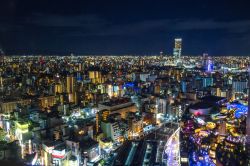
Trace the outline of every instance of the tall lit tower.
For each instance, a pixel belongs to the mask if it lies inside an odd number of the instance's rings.
[[[208,72],[212,72],[213,70],[213,63],[212,58],[208,56],[207,58],[206,65],[206,71]]]
[[[74,93],[75,91],[75,86],[74,88],[75,84],[75,79],[72,75],[68,75],[66,78],[66,92],[69,93]]]
[[[203,68],[206,68],[206,66],[208,55],[207,53],[203,53],[202,64]]]
[[[202,63],[203,69],[205,69],[205,71],[209,73],[213,71],[213,61],[211,57],[206,53],[203,53],[203,57],[202,60],[203,58]]]
[[[176,38],[175,41],[174,49],[173,50],[173,54],[176,65],[179,61],[180,62],[181,55],[182,49],[182,39],[180,38]]]

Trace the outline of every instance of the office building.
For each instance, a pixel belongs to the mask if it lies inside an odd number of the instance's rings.
[[[182,47],[182,39],[180,38],[176,38],[175,41],[173,52],[174,59],[175,63],[176,64],[180,63],[181,59]]]

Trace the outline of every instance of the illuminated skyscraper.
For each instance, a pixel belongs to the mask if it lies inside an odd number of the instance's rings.
[[[74,93],[75,89],[74,87],[75,85],[75,78],[71,75],[72,76],[67,76],[66,81],[66,92],[69,93]]]
[[[63,91],[62,84],[58,83],[57,84],[56,83],[54,88],[55,94],[58,93],[62,93]]]
[[[180,38],[176,38],[175,41],[175,45],[173,50],[173,54],[175,62],[176,65],[179,61],[180,62],[181,55],[182,49],[182,39]]]
[[[89,78],[90,78],[92,83],[96,84],[97,83],[103,83],[104,81],[104,77],[103,79],[102,75],[100,71],[89,71]]]
[[[203,62],[202,60],[202,65],[205,66],[207,57],[208,57],[208,53],[203,53],[203,59],[202,57]]]
[[[206,53],[203,54],[203,59],[202,63],[203,67],[204,68],[206,72],[212,72],[213,70],[213,61],[211,57]]]
[[[207,61],[206,65],[207,63],[206,67],[208,68],[206,68],[207,72],[212,72],[213,70],[213,62],[210,56],[209,58],[208,56]]]

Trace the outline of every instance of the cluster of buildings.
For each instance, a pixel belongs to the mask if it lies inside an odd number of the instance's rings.
[[[182,48],[182,39],[176,39],[173,51],[173,56],[166,56],[162,53],[158,56],[27,56],[1,56],[0,61],[0,160],[12,160],[29,165],[69,165],[73,166],[84,165],[138,165],[161,164],[160,145],[163,141],[149,135],[164,128],[166,124],[173,123],[182,125],[180,140],[183,144],[180,148],[180,162],[187,163],[193,163],[202,162],[211,164],[222,163],[229,154],[235,157],[232,149],[240,143],[238,156],[246,153],[245,146],[246,125],[248,89],[248,76],[247,67],[249,63],[249,57],[210,57],[206,54],[197,57],[187,56],[181,56]],[[196,148],[203,145],[202,139],[211,139],[211,145],[204,145],[202,150]],[[192,148],[185,148],[192,140],[196,143]],[[247,162],[243,159],[237,160],[237,164],[241,165]],[[219,156],[217,152],[225,152],[225,156]]]
[[[247,113],[248,109],[247,107],[247,103],[242,101],[235,101],[229,102],[226,98],[222,97],[212,96],[206,96],[196,103],[189,106],[182,118],[181,125],[181,136],[180,141],[182,145],[181,148],[181,160],[184,165],[188,163],[192,165],[207,165],[211,166],[216,165],[247,165],[246,125]]]

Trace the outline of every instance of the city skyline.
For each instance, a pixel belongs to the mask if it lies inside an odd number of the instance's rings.
[[[182,44],[181,39],[177,38],[173,51],[177,56],[39,56],[0,56],[0,163],[7,161],[21,165],[40,165],[49,166],[54,164],[58,166],[73,166],[92,165],[107,166],[160,164],[170,166],[197,166],[204,165],[213,166],[217,165],[230,166],[235,165],[246,166],[248,159],[249,117],[248,113],[249,95],[249,76],[248,69],[250,57],[210,57],[209,53],[198,57],[181,56]]]
[[[89,2],[85,1],[77,1],[71,3],[64,0],[51,2],[47,0],[38,2],[13,0],[6,2],[1,2],[0,19],[0,45],[7,54],[50,54],[69,55],[70,53],[81,54],[101,55],[105,54],[114,55],[123,55],[127,54],[146,55],[158,54],[161,51],[168,55],[172,55],[172,49],[174,44],[173,39],[178,38],[183,38],[183,55],[202,55],[203,51],[213,56],[230,55],[249,55],[250,47],[249,39],[250,16],[247,11],[249,2],[243,0],[239,2],[229,1],[195,1],[191,3],[183,1],[159,1],[155,3],[152,1],[126,1],[126,3],[118,3],[114,1],[103,2],[93,1]]]
[[[0,165],[59,166],[207,166],[250,166],[250,16],[249,12],[250,1],[244,0],[173,0],[131,0],[121,1],[73,0],[9,0],[0,3]]]

